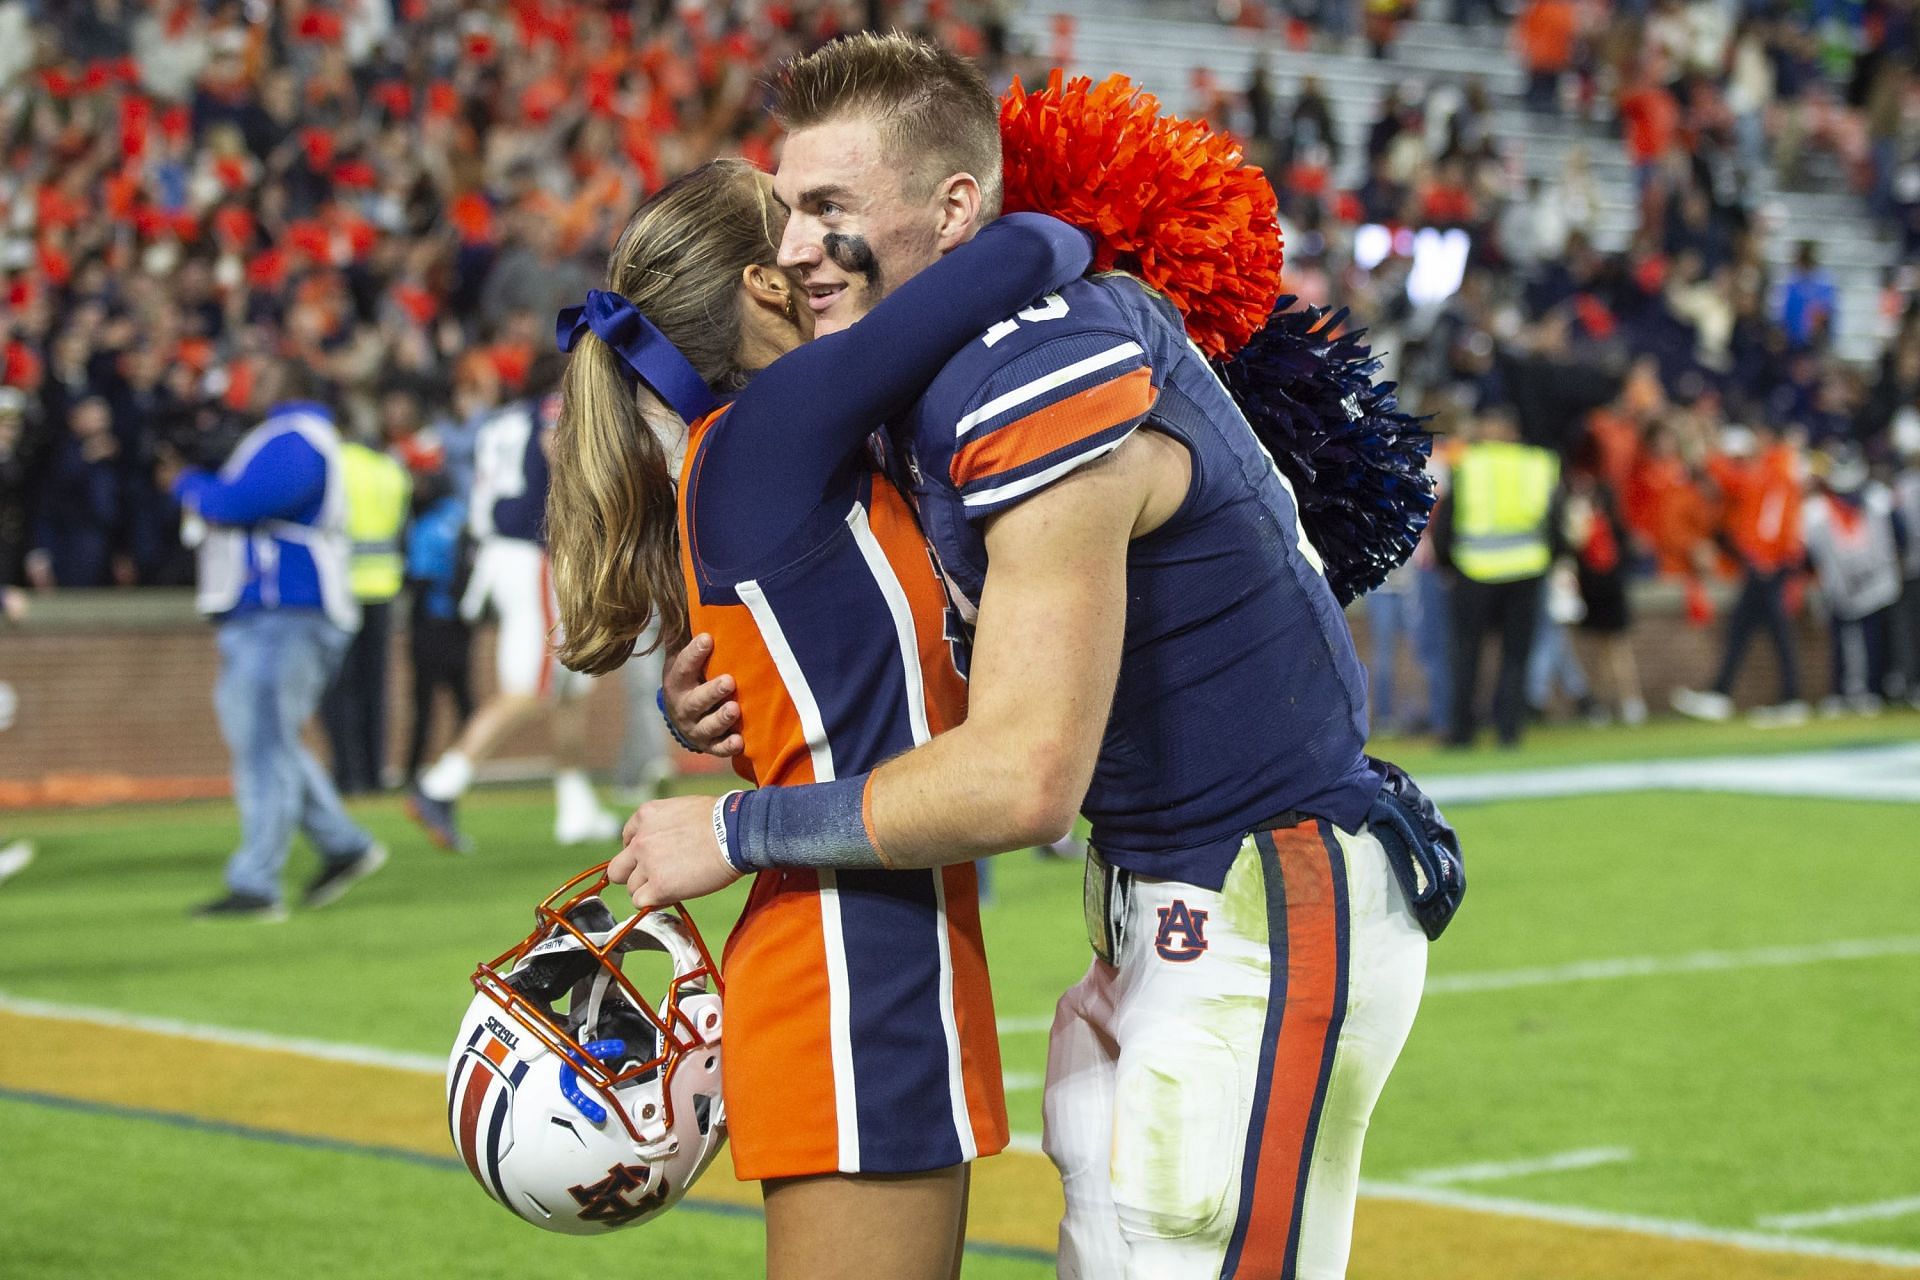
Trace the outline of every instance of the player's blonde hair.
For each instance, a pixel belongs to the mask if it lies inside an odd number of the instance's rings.
[[[879,34],[868,32],[844,37],[784,64],[774,76],[773,114],[789,132],[852,117],[874,120],[890,161],[898,167],[907,194],[924,199],[943,179],[958,173],[970,173],[981,187],[982,222],[991,220],[1000,210],[1003,189],[999,104],[981,73],[968,61],[930,41],[898,32]]]
[[[667,443],[687,425],[643,386],[636,391],[621,356],[589,332],[572,353],[563,382],[563,409],[555,433],[547,513],[548,545],[563,635],[557,655],[570,669],[602,675],[622,665],[651,623],[658,622],[661,642],[673,651],[688,638],[688,610],[680,557],[676,489]],[[760,173],[743,160],[723,158],[697,168],[642,203],[610,257],[606,288],[625,296],[672,341],[717,394],[738,390],[751,374],[740,361],[743,325],[742,276],[748,267],[775,265],[785,214],[765,189]]]

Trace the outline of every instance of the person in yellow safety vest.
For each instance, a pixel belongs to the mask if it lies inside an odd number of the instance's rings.
[[[341,444],[340,459],[346,497],[346,523],[351,545],[349,584],[362,609],[362,625],[324,699],[321,712],[331,747],[335,784],[342,795],[381,791],[387,751],[387,691],[393,603],[403,586],[404,564],[401,539],[410,508],[412,483],[406,468],[393,456],[359,439]]]
[[[1435,516],[1435,550],[1451,571],[1453,691],[1449,746],[1471,746],[1475,731],[1476,696],[1482,644],[1490,630],[1500,637],[1500,658],[1494,698],[1494,721],[1503,747],[1518,743],[1525,720],[1525,676],[1545,580],[1557,548],[1560,468],[1558,456],[1546,449],[1519,443],[1516,419],[1506,409],[1484,413],[1473,438],[1453,466],[1450,491]]]

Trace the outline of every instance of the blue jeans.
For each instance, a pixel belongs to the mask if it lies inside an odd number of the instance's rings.
[[[1552,696],[1555,686],[1577,701],[1590,696],[1590,687],[1573,647],[1566,627],[1551,617],[1546,606],[1546,593],[1542,592],[1540,614],[1527,667],[1527,702],[1535,710],[1545,709]]]
[[[1419,618],[1417,603],[1413,592],[1379,589],[1365,596],[1371,643],[1369,702],[1373,729],[1377,733],[1398,728],[1395,711],[1395,661],[1402,639],[1412,641]]]
[[[228,863],[226,879],[231,890],[276,901],[281,897],[279,881],[295,828],[302,830],[324,859],[335,862],[357,857],[372,844],[372,837],[346,814],[329,775],[301,742],[302,729],[314,713],[352,638],[315,610],[262,610],[234,615],[217,628],[221,667],[214,693],[217,716],[232,757],[232,782],[242,830],[240,846]]]
[[[1429,727],[1434,733],[1443,733],[1452,720],[1451,635],[1449,588],[1441,569],[1422,568],[1417,572],[1416,651],[1426,679],[1428,702],[1427,719]]]

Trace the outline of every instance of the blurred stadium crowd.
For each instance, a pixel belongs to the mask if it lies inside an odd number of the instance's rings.
[[[732,152],[770,166],[776,144],[757,77],[776,59],[867,24],[913,26],[982,61],[995,84],[1045,67],[1010,48],[1008,5],[989,0],[608,3],[595,0],[148,0],[0,0],[0,315],[0,583],[47,589],[189,582],[176,505],[156,479],[180,464],[215,465],[259,414],[263,369],[290,360],[321,375],[344,425],[438,482],[418,490],[432,500],[465,492],[478,425],[529,387],[556,311],[595,283],[598,259],[639,197],[705,157]],[[1807,549],[1801,531],[1885,521],[1905,602],[1874,611],[1873,697],[1903,692],[1920,599],[1920,354],[1913,260],[1920,255],[1920,95],[1913,0],[1829,0],[1794,6],[1583,0],[1451,0],[1451,21],[1507,24],[1536,109],[1621,130],[1635,168],[1640,224],[1623,253],[1594,247],[1595,187],[1576,147],[1558,181],[1518,181],[1483,86],[1471,82],[1387,93],[1355,167],[1311,78],[1288,99],[1262,70],[1238,88],[1196,76],[1197,110],[1243,138],[1274,179],[1288,227],[1288,288],[1313,302],[1349,306],[1393,351],[1393,371],[1444,437],[1441,462],[1480,435],[1510,429],[1565,459],[1556,619],[1614,617],[1613,588],[1631,576],[1673,575],[1703,617],[1713,576],[1778,578],[1781,608],[1793,604]],[[1789,186],[1826,154],[1906,250],[1884,284],[1893,337],[1871,367],[1832,354],[1836,289],[1810,246],[1783,272],[1767,262],[1751,179],[1764,166]],[[1285,10],[1229,0],[1217,15],[1299,48],[1362,40],[1390,58],[1401,0],[1303,0]],[[1465,229],[1472,245],[1458,289],[1411,314],[1402,259],[1361,269],[1355,255],[1367,227]],[[1388,637],[1415,633],[1422,660],[1442,665],[1445,578],[1427,548],[1374,602]],[[1426,713],[1375,693],[1382,725],[1441,727],[1446,680],[1436,673]],[[1617,713],[1644,715],[1640,692],[1610,657]]]
[[[1558,587],[1548,584],[1529,665],[1528,700],[1537,710],[1561,690],[1597,719],[1607,713],[1558,636],[1557,618],[1618,635],[1617,578],[1662,575],[1678,580],[1695,623],[1710,621],[1709,580],[1736,579],[1722,670],[1675,699],[1679,710],[1720,719],[1732,710],[1724,695],[1758,626],[1773,634],[1785,674],[1769,719],[1797,719],[1823,685],[1803,683],[1785,625],[1811,584],[1834,631],[1835,668],[1825,706],[1870,709],[1886,696],[1906,696],[1920,672],[1920,123],[1920,38],[1911,0],[1805,4],[1548,0],[1454,0],[1441,11],[1454,24],[1501,24],[1528,77],[1526,105],[1570,129],[1617,130],[1633,169],[1638,224],[1620,253],[1596,248],[1599,197],[1583,146],[1570,147],[1557,179],[1521,178],[1484,83],[1408,83],[1383,95],[1359,158],[1344,156],[1329,94],[1309,75],[1288,101],[1261,65],[1238,89],[1196,72],[1194,109],[1243,136],[1272,175],[1288,224],[1288,287],[1313,303],[1349,307],[1389,351],[1407,398],[1435,419],[1440,476],[1475,438],[1510,427],[1565,461]],[[1781,271],[1765,255],[1764,187],[1814,188],[1814,160],[1860,198],[1901,251],[1884,278],[1880,305],[1891,336],[1870,366],[1836,355],[1837,289],[1808,240]],[[1447,574],[1424,545],[1416,563],[1368,601],[1375,617],[1376,722],[1442,730],[1447,721]],[[1390,58],[1395,24],[1412,6],[1379,0],[1306,0],[1286,7],[1227,0],[1218,14],[1297,49],[1337,51],[1357,41]],[[1471,247],[1455,293],[1424,308],[1407,296],[1415,258],[1370,247],[1367,236],[1402,238],[1417,228],[1464,231]],[[1404,633],[1427,670],[1431,702],[1416,708],[1392,699],[1388,646]],[[1626,653],[1605,642],[1616,714],[1638,720],[1646,709]],[[1833,541],[1862,544],[1865,569],[1838,570],[1824,552]]]
[[[522,389],[536,354],[551,349],[553,314],[596,283],[606,248],[642,195],[714,153],[738,153],[770,166],[774,142],[758,78],[775,60],[871,22],[907,21],[992,64],[1005,39],[982,5],[789,3],[399,0],[256,4],[193,0],[104,0],[89,4],[0,2],[0,289],[4,289],[0,389],[0,582],[65,587],[186,583],[193,570],[178,541],[178,511],[152,480],[157,463],[217,464],[258,411],[251,393],[263,361],[300,361],[329,383],[345,424],[383,435],[418,470],[445,465],[460,490],[478,422]]]

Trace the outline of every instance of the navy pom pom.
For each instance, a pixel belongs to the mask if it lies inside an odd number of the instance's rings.
[[[1381,367],[1358,332],[1338,333],[1348,314],[1309,306],[1289,311],[1297,299],[1283,295],[1265,326],[1229,360],[1214,367],[1296,493],[1307,536],[1322,558],[1329,583],[1342,606],[1375,587],[1411,555],[1435,505],[1433,483],[1424,466],[1433,442],[1419,420],[1399,410],[1393,384],[1372,381]]]

